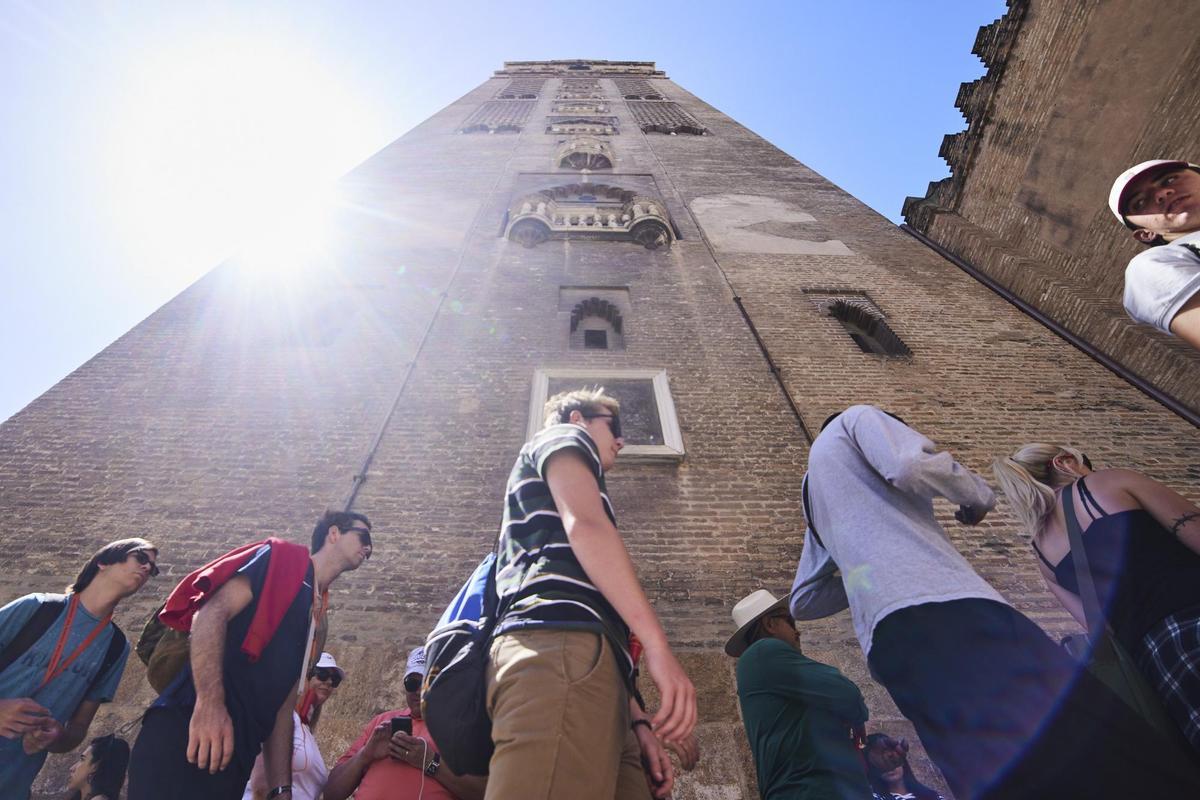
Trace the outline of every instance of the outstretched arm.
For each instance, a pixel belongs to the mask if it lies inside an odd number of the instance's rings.
[[[561,450],[550,456],[544,469],[546,479],[575,556],[592,582],[644,645],[646,667],[662,696],[662,705],[654,720],[657,733],[666,740],[680,740],[690,734],[696,722],[696,700],[694,687],[669,647],[665,633],[638,580],[633,565],[619,533],[604,511],[596,477],[577,451]]]

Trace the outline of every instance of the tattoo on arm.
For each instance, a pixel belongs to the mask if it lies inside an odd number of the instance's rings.
[[[1191,521],[1200,517],[1200,512],[1190,512],[1183,515],[1174,521],[1171,530],[1172,535],[1177,536],[1179,535],[1183,527]]]

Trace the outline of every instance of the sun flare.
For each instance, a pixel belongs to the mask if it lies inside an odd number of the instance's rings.
[[[112,112],[108,185],[115,187],[108,210],[114,225],[138,244],[138,253],[161,269],[200,271],[233,252],[244,254],[238,261],[278,270],[302,267],[305,256],[325,245],[326,220],[336,201],[332,188],[337,177],[368,153],[381,132],[354,93],[336,82],[301,46],[291,50],[277,43],[216,39],[139,54],[129,65],[130,72]]]

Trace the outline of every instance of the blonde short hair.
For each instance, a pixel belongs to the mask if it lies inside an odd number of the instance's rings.
[[[1069,446],[1044,443],[1031,443],[1023,446],[1009,457],[995,460],[992,465],[994,474],[1014,513],[1031,536],[1036,535],[1055,507],[1056,495],[1053,485],[1053,460],[1062,455],[1070,455],[1081,463],[1087,462],[1081,451]]]
[[[601,409],[609,411],[614,415],[619,414],[620,405],[616,399],[604,393],[604,387],[595,386],[591,388],[583,388],[559,393],[549,398],[543,407],[544,427],[568,422],[571,411],[578,410],[582,413],[592,413]]]

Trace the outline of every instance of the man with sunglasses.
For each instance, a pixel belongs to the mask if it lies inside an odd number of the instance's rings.
[[[111,619],[119,602],[139,591],[157,573],[157,548],[145,539],[131,538],[108,543],[90,558],[64,596],[38,593],[21,597],[0,608],[0,798],[25,798],[48,753],[68,753],[82,742],[100,705],[112,700],[124,670],[129,647],[122,632]]]
[[[171,797],[180,800],[240,800],[257,756],[262,752],[269,799],[291,800],[293,717],[298,683],[305,663],[313,664],[324,646],[329,586],[344,572],[356,569],[371,555],[371,525],[365,514],[329,510],[316,522],[310,549],[276,538],[234,550],[187,577],[175,590],[158,616],[164,623],[191,612],[189,662],[147,712],[132,752],[129,773],[129,800],[147,800]],[[182,600],[186,612],[176,612]]]
[[[670,648],[665,633],[640,584],[620,534],[605,488],[605,473],[612,468],[623,445],[618,402],[598,388],[564,392],[549,399],[544,408],[544,427],[519,453],[509,477],[496,561],[496,586],[502,610],[490,651],[486,693],[495,750],[490,763],[487,798],[647,798],[670,793],[670,777],[659,770],[643,771],[642,756],[659,765],[654,736],[639,738],[634,729],[645,725],[666,741],[683,742],[696,722],[695,689]],[[635,663],[629,652],[631,632],[643,644],[643,661],[663,700],[653,721],[633,711]]]
[[[478,800],[484,796],[486,777],[456,775],[441,760],[439,752],[422,718],[420,689],[426,668],[424,647],[416,647],[408,656],[403,683],[407,708],[386,711],[373,718],[355,741],[340,758],[331,772],[323,794],[324,800],[343,800],[352,794],[357,800]]]
[[[727,654],[738,659],[736,672],[739,703],[755,763],[760,794],[765,799],[801,797],[817,800],[869,800],[873,797],[856,744],[864,738],[863,727],[869,715],[859,688],[835,668],[802,655],[794,618],[788,610],[788,598],[777,599],[761,588],[739,601],[731,612],[737,629],[724,647]]]

